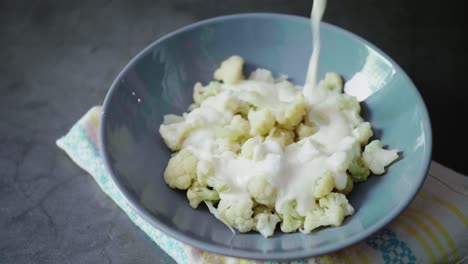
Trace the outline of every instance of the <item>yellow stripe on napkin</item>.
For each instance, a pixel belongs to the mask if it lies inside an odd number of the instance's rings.
[[[359,263],[368,264],[372,264],[370,260],[363,254],[362,253],[361,251],[357,250],[355,252],[358,257],[360,261]]]
[[[451,203],[447,201],[445,201],[428,193],[425,191],[421,191],[419,194],[419,196],[427,200],[435,202],[445,207],[455,214],[464,224],[466,226],[468,226],[468,218],[455,206]]]
[[[431,247],[427,244],[425,240],[417,230],[412,227],[409,223],[404,220],[404,217],[399,217],[398,220],[399,224],[409,233],[418,240],[421,245],[426,252],[429,256],[431,263],[436,263],[436,257]]]
[[[346,249],[340,251],[335,254],[339,259],[339,262],[337,263],[342,263],[342,261],[346,264],[353,264],[355,263],[349,255],[350,255],[348,250]]]
[[[413,212],[409,211],[405,213],[409,219],[417,224],[424,232],[427,236],[429,236],[434,243],[436,247],[441,253],[443,257],[444,263],[448,263],[448,258],[446,250],[437,236],[427,224],[420,219],[419,220],[419,215]]]
[[[440,222],[435,218],[425,212],[421,210],[410,207],[406,210],[408,210],[408,212],[412,212],[418,214],[422,216],[430,222],[441,234],[447,242],[450,248],[451,252],[454,256],[454,261],[456,262],[459,260],[458,251],[457,251],[455,243],[450,235]]]

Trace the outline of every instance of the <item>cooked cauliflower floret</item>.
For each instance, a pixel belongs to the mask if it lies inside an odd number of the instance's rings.
[[[352,131],[353,135],[357,138],[360,144],[367,144],[369,139],[373,136],[373,134],[370,123],[368,122],[362,122]]]
[[[226,151],[230,151],[237,154],[241,149],[241,144],[236,141],[234,141],[230,139],[225,138],[221,138],[216,140],[216,148],[215,153],[220,154]]]
[[[217,208],[214,207],[213,203],[209,201],[204,201],[205,204],[209,210],[209,212],[229,228],[233,235],[235,235],[236,234],[234,229],[225,221],[218,211]]]
[[[271,71],[264,69],[256,69],[250,74],[249,79],[250,80],[252,80],[262,82],[271,83],[271,85],[275,81],[271,72]]]
[[[161,125],[159,129],[159,133],[168,147],[173,151],[179,151],[183,143],[189,132],[193,130],[193,126],[186,123],[184,117],[176,118],[174,114],[169,116],[165,117],[166,123]]]
[[[240,197],[235,199],[221,199],[218,205],[217,209],[222,218],[231,226],[235,228],[241,232],[247,232],[251,230],[255,225],[253,217],[253,203],[252,199],[244,197]]]
[[[307,106],[303,96],[301,94],[292,104],[287,106],[284,110],[277,113],[276,116],[276,120],[280,126],[288,130],[294,130],[297,125],[301,122],[303,118],[306,113],[306,110]]]
[[[280,98],[288,98],[297,94],[298,89],[294,86],[295,85],[288,80],[287,81],[287,76],[285,77],[281,77],[281,75],[279,79],[275,81],[275,85],[278,91],[278,94]]]
[[[332,171],[326,170],[323,174],[319,176],[315,184],[314,192],[313,194],[315,198],[321,198],[327,195],[332,191],[335,186],[334,178],[331,172]]]
[[[354,186],[354,181],[352,177],[348,174],[347,177],[347,181],[346,186],[345,188],[341,190],[338,190],[336,191],[345,195],[349,194],[352,190]]]
[[[342,94],[336,98],[336,106],[338,110],[343,111],[352,111],[358,113],[360,113],[361,109],[360,105],[356,97],[345,94]]]
[[[355,183],[366,181],[370,173],[369,169],[364,163],[361,157],[359,156],[352,161],[349,166],[348,169],[354,182],[357,182]]]
[[[244,61],[242,57],[238,56],[232,56],[227,59],[223,61],[219,68],[215,71],[214,75],[214,79],[222,81],[225,83],[232,84],[244,79],[243,72],[243,67]]]
[[[247,186],[248,191],[251,196],[257,203],[265,205],[271,208],[274,207],[276,200],[276,191],[275,187],[270,184],[263,176],[257,176],[250,179]]]
[[[340,141],[340,145],[339,149],[340,151],[344,151],[346,154],[346,158],[348,159],[348,163],[350,162],[356,157],[361,155],[361,145],[360,145],[358,140],[355,138],[351,136],[346,136]]]
[[[269,208],[262,206],[257,206],[254,210],[254,219],[255,225],[252,229],[259,232],[266,238],[272,236],[276,227],[276,226],[281,220],[279,216]]]
[[[375,174],[379,175],[385,173],[385,167],[392,163],[392,162],[398,158],[397,150],[389,150],[383,149],[383,144],[378,140],[374,140],[366,146],[362,155],[362,159],[364,164]]]
[[[335,103],[336,108],[344,114],[354,127],[358,126],[359,124],[363,122],[363,120],[361,116],[360,115],[361,108],[359,102],[356,98],[356,97],[345,94],[341,94],[336,98]]]
[[[278,155],[283,152],[283,150],[280,144],[275,141],[273,141],[267,140],[269,141],[264,141],[264,142],[255,147],[252,159],[256,161],[261,161],[266,159],[269,154],[275,153]]]
[[[364,121],[360,115],[361,111],[361,106],[360,106],[358,101],[357,101],[356,97],[345,94],[341,94],[338,98],[336,102],[336,107],[337,105],[338,110],[345,114],[345,115],[354,127],[356,127]]]
[[[196,182],[188,189],[187,193],[187,197],[192,208],[197,208],[200,203],[204,201],[218,201],[219,199],[219,195],[215,190],[211,190],[206,187],[202,186]]]
[[[214,164],[212,161],[202,159],[198,162],[197,167],[196,173],[197,175],[197,181],[200,185],[204,186],[208,186],[210,178],[213,177],[215,173]]]
[[[274,127],[275,123],[275,117],[268,109],[262,108],[264,109],[255,110],[251,110],[248,114],[248,119],[250,123],[251,128],[249,133],[253,136],[258,135],[263,136],[267,134]]]
[[[302,225],[304,220],[298,213],[295,208],[297,203],[295,202],[297,201],[291,200],[293,201],[284,202],[286,203],[282,204],[278,211],[279,214],[282,219],[281,225],[280,226],[282,231],[286,233],[289,233],[297,231]]]
[[[198,162],[197,169],[197,183],[201,186],[207,187],[207,186],[211,187],[218,192],[225,192],[230,190],[230,186],[223,180],[219,178],[216,177],[214,173],[214,165],[212,161],[205,160],[201,160]]]
[[[185,121],[185,118],[181,116],[173,114],[166,114],[168,115],[164,115],[163,120],[163,124],[166,125],[177,123]]]
[[[194,109],[193,111],[199,110],[201,114],[202,113],[206,114],[208,108],[213,113],[217,113],[217,115],[221,115],[224,117],[231,116],[228,114],[235,114],[241,112],[243,108],[247,107],[248,103],[244,101],[233,95],[232,91],[226,91],[214,96],[207,97],[201,104],[199,108],[204,110]]]
[[[250,123],[239,115],[235,115],[228,126],[224,127],[220,127],[217,131],[217,135],[218,137],[228,139],[232,141],[237,141],[241,139],[246,139],[249,137],[250,129]]]
[[[184,190],[190,187],[192,183],[196,178],[198,160],[188,149],[183,149],[175,154],[169,161],[164,173],[164,180],[171,188],[175,188],[179,189]]]
[[[233,110],[233,114],[240,114],[243,118],[247,118],[247,116],[250,110],[251,110],[251,106],[248,102],[239,100],[236,106]]]
[[[194,87],[193,97],[195,105],[199,106],[205,99],[209,97],[214,96],[221,92],[221,84],[218,82],[211,81],[207,86],[203,86],[201,83],[197,82]]]
[[[348,156],[346,152],[334,152],[326,161],[326,162],[328,166],[334,175],[345,176],[346,172],[346,171],[349,167],[349,165],[351,162],[349,155]],[[344,186],[335,186],[340,189],[346,187]]]
[[[304,231],[309,232],[321,226],[337,226],[341,225],[343,221],[345,216],[351,215],[354,213],[354,209],[349,203],[345,195],[338,193],[333,193],[333,192],[320,199],[316,205],[307,213],[304,222]]]
[[[342,92],[343,86],[343,80],[340,75],[334,72],[328,72],[330,73],[326,73],[323,82],[326,88],[327,87],[330,91],[337,92]]]
[[[311,125],[307,125],[303,123],[301,123],[297,126],[296,130],[297,138],[298,141],[302,139],[310,136],[316,132],[317,132],[318,129],[315,127]]]
[[[257,136],[250,138],[247,141],[246,140],[242,146],[241,151],[241,155],[245,158],[249,159],[253,159],[254,151],[255,147],[261,143],[262,143],[263,139],[261,136]]]
[[[266,140],[270,140],[275,141],[280,144],[283,148],[287,146],[288,145],[293,143],[295,139],[295,133],[292,131],[277,127],[273,127],[275,128],[271,129],[268,135],[265,139]]]
[[[359,113],[358,113],[351,111],[346,111],[344,112],[350,122],[353,126],[353,127],[357,127],[359,124],[363,122],[363,120]]]
[[[247,115],[250,110],[250,104],[247,102],[235,97],[231,96],[229,96],[225,102],[225,103],[224,107],[225,111],[230,112],[233,114],[239,114],[244,117]]]

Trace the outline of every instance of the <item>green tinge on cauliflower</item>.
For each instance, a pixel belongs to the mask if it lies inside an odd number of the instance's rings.
[[[204,201],[217,201],[221,198],[219,198],[219,194],[215,190],[211,190],[206,187],[202,186],[196,182],[188,189],[187,193],[187,197],[192,208],[197,208],[200,203]]]
[[[361,107],[358,100],[353,96],[345,94],[341,94],[337,99],[335,103],[336,108],[341,111],[347,110],[355,112],[359,114],[361,110]]]
[[[330,73],[326,73],[323,82],[326,88],[327,87],[330,91],[337,92],[342,92],[343,86],[343,81],[342,77],[338,74],[333,72],[328,72]]]
[[[182,149],[177,153],[170,159],[166,168],[164,172],[164,180],[171,188],[175,188],[183,190],[188,189],[197,178],[197,166],[198,160],[190,151],[186,149]]]
[[[237,104],[232,110],[233,114],[240,114],[243,118],[247,118],[247,116],[251,109],[251,105],[248,102],[239,100],[237,103]]]
[[[276,188],[269,183],[264,177],[260,176],[255,177],[251,178],[247,186],[247,190],[251,196],[257,203],[265,205],[271,208],[274,207],[276,200]]]
[[[383,149],[383,144],[378,140],[374,140],[367,145],[364,150],[362,157],[363,162],[374,174],[379,175],[385,173],[385,167],[390,164],[398,158],[397,150],[389,150]]]
[[[308,137],[312,135],[318,131],[318,128],[311,125],[307,125],[303,123],[301,123],[297,126],[296,130],[297,138],[298,141],[304,138]]]
[[[282,232],[289,233],[297,231],[302,225],[304,220],[304,218],[299,215],[295,208],[296,208],[296,201],[292,200],[287,202],[283,204],[278,212],[282,220],[280,227]]]
[[[244,198],[228,199],[221,199],[218,205],[217,209],[222,218],[231,226],[235,228],[241,232],[247,232],[251,231],[255,224],[253,217],[253,206],[254,204],[251,198]]]
[[[251,138],[250,137],[247,141],[246,140],[242,146],[241,151],[241,155],[245,158],[253,160],[254,152],[255,147],[261,143],[262,143],[263,139],[261,136],[256,136]]]
[[[248,119],[250,123],[251,128],[249,133],[253,136],[258,135],[263,136],[269,133],[270,130],[274,127],[275,123],[275,117],[268,109],[262,108],[264,109],[255,110],[251,110],[248,114]]]
[[[242,57],[236,55],[230,57],[221,63],[220,67],[216,70],[214,74],[214,78],[217,80],[223,81],[225,83],[232,84],[244,79],[243,71],[243,67],[244,61]]]
[[[369,175],[370,175],[370,171],[369,169],[364,163],[361,157],[357,157],[357,158],[353,160],[350,164],[348,168],[349,173],[350,173],[352,178],[355,183],[362,182],[366,181]]]
[[[352,179],[354,183],[356,183],[366,181],[370,173],[369,169],[366,167],[362,160],[361,151],[361,145],[356,141],[348,151],[347,155],[348,154],[350,161],[348,164],[347,170],[351,176]],[[342,190],[339,192],[343,192]]]
[[[253,228],[254,231],[257,231],[261,233],[265,238],[269,237],[273,235],[277,224],[281,221],[280,217],[271,209],[263,206],[257,206],[254,210],[254,220],[255,224]]]
[[[321,175],[320,175],[315,183],[314,193],[313,194],[315,198],[321,198],[327,195],[332,191],[335,186],[335,183],[334,178],[331,172],[332,171],[327,170]]]
[[[266,140],[270,140],[275,141],[279,144],[280,144],[282,148],[284,148],[288,145],[294,143],[295,138],[296,134],[292,131],[277,127],[273,127],[270,131],[268,135],[265,139]]]
[[[321,226],[337,226],[341,225],[343,221],[345,216],[351,215],[354,213],[354,209],[349,203],[345,195],[340,193],[335,193],[333,192],[320,199],[316,205],[306,214],[304,222],[304,231],[309,232]]]

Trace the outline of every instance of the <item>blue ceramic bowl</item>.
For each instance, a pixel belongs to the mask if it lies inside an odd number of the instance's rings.
[[[342,227],[328,228],[306,235],[300,233],[290,234],[276,233],[274,237],[267,239],[256,233],[236,234],[233,238],[231,232],[205,208],[195,210],[190,207],[184,192],[172,190],[165,184],[162,175],[171,154],[157,132],[165,114],[184,112],[191,102],[192,88],[196,81],[206,83],[212,79],[212,74],[222,60],[235,53],[246,59],[246,73],[258,67],[270,69],[276,74],[285,73],[297,84],[303,84],[311,49],[311,35],[310,24],[307,18],[275,14],[243,14],[215,18],[193,24],[168,35],[155,42],[138,54],[120,73],[113,84],[105,100],[101,131],[102,149],[106,165],[117,185],[139,215],[165,233],[179,240],[202,249],[220,254],[246,258],[283,260],[315,256],[338,250],[362,240],[382,228],[398,215],[410,202],[424,181],[431,157],[431,129],[427,110],[419,93],[404,71],[390,58],[372,44],[344,30],[325,23],[321,25],[322,52],[320,57],[319,78],[329,71],[339,72],[350,83],[345,90],[363,100],[363,116],[372,122],[377,137],[390,146],[401,151],[401,159],[390,167],[386,175],[371,177],[367,182],[357,185],[349,198],[356,211],[354,215],[346,219]]]

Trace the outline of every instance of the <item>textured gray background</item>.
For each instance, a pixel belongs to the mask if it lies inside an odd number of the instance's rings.
[[[92,106],[101,103],[113,79],[122,67],[141,49],[164,34],[195,21],[224,14],[259,11],[308,15],[311,1],[262,0],[250,1],[191,1],[187,0],[165,1],[61,1],[57,0],[31,1],[20,0],[10,1],[0,0],[0,263],[173,263],[170,259],[137,228],[127,218],[99,189],[90,177],[71,162],[54,144],[55,140],[66,132],[76,120]],[[433,123],[435,141],[434,159],[467,174],[466,156],[467,141],[460,138],[467,135],[460,128],[461,123],[466,121],[466,48],[465,34],[466,17],[463,13],[462,1],[446,1],[447,7],[437,7],[434,1],[412,1],[330,0],[325,20],[361,35],[385,51],[401,65],[415,82],[427,102]],[[437,24],[436,18],[442,19],[441,24]]]

